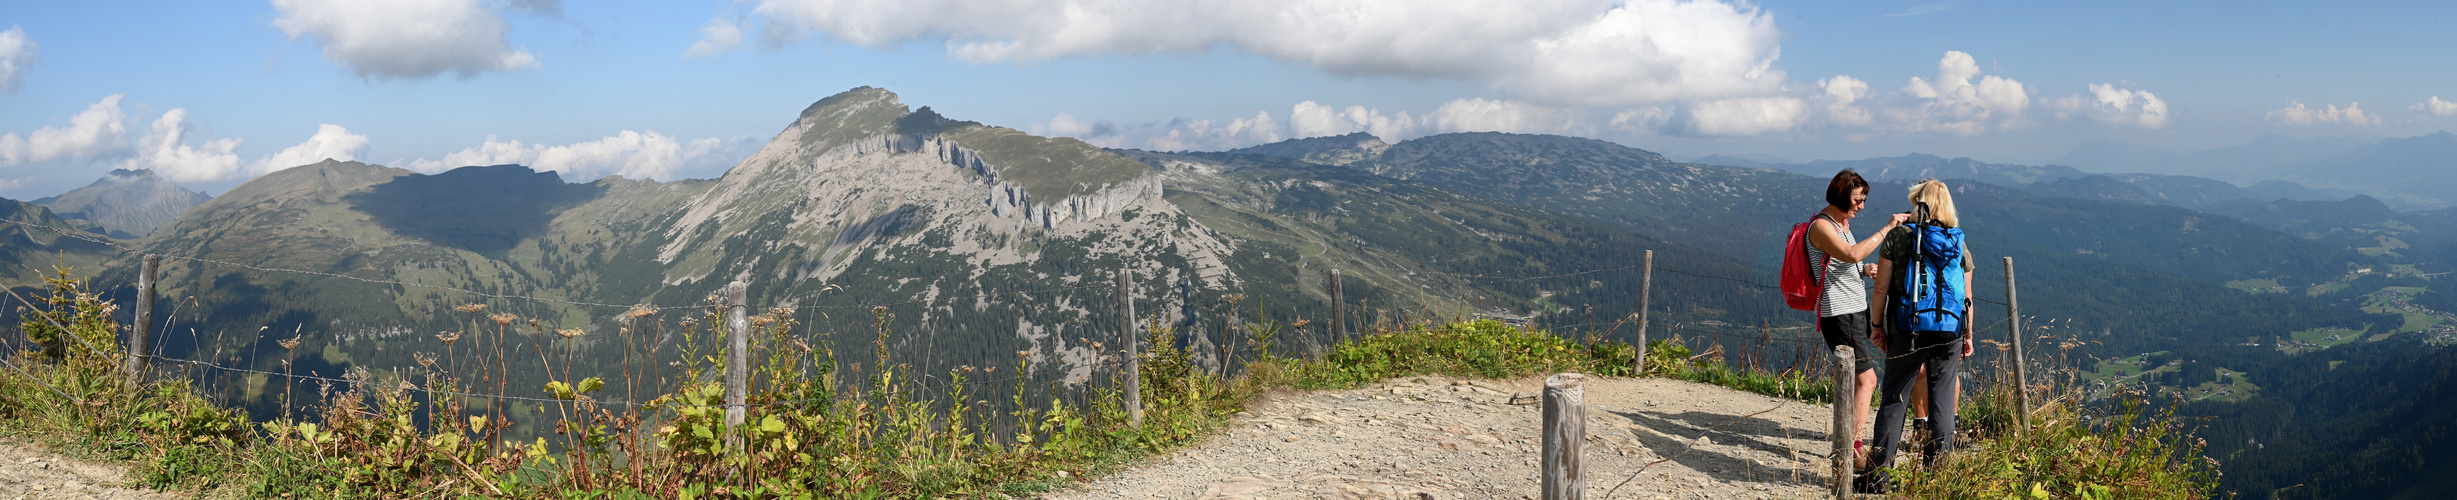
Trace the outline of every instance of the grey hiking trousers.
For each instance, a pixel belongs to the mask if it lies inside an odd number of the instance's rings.
[[[1885,368],[1881,382],[1882,404],[1877,414],[1876,447],[1871,458],[1872,467],[1890,466],[1902,437],[1905,413],[1912,386],[1922,367],[1926,368],[1927,379],[1916,381],[1928,384],[1931,442],[1922,443],[1923,460],[1929,464],[1952,451],[1956,427],[1956,386],[1963,339],[1956,332],[1888,332],[1889,358],[1884,361]]]

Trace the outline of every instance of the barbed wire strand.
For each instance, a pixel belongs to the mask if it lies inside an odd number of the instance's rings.
[[[0,366],[5,366],[9,369],[49,389],[53,392],[72,402],[83,405],[84,399],[73,396],[56,386],[35,376],[5,359],[5,357],[0,357]]]
[[[581,306],[620,308],[628,310],[649,309],[658,311],[699,308],[723,309],[732,306],[705,303],[689,305],[619,304],[592,302],[517,294],[495,293],[429,284],[367,278],[334,273],[255,265],[183,255],[155,254],[166,258],[273,273],[287,273],[343,279],[367,283],[429,289],[504,300],[527,300]],[[1534,281],[1648,268],[1644,264],[1535,276],[1502,276],[1376,267],[1359,263],[1360,267],[1372,270],[1413,274],[1430,274],[1469,279],[1500,281]],[[785,299],[764,307],[825,310],[870,309],[933,302],[933,298],[898,302],[826,306],[787,306],[783,305],[817,298],[820,294],[842,288],[831,285]],[[346,379],[226,367],[217,364],[165,357],[145,352],[146,357],[225,371],[328,382],[357,383]],[[1823,344],[1821,339],[1772,338],[1763,334],[1755,335],[1706,330],[1673,324],[1666,329],[1727,338],[1812,345]],[[9,223],[44,229],[66,237],[106,246],[124,253],[138,252],[119,243],[52,226],[21,221],[0,219]],[[419,388],[412,389],[435,394],[532,402],[563,402],[567,400]],[[1653,266],[1669,274],[1730,282],[1761,289],[1777,289],[1753,280],[1686,271],[1673,267]],[[1027,295],[1109,287],[1109,284],[1087,284],[1067,287],[988,294],[993,297]],[[628,406],[666,405],[723,407],[728,405],[690,405],[679,403],[645,403],[591,399],[597,404]],[[1569,329],[1627,323],[1619,322],[1554,326],[1550,329]],[[979,384],[1024,380],[1029,375],[1019,375],[1005,379],[966,381]],[[756,404],[748,406],[779,406],[817,401],[813,399]],[[1978,301],[1999,305],[2004,303],[1973,296]],[[914,387],[914,391],[943,389],[947,387]],[[30,301],[19,295],[16,300],[30,305]],[[1785,327],[1786,332],[1810,327]],[[85,344],[100,356],[101,349]],[[1906,353],[1885,359],[1914,354]]]
[[[352,385],[366,385],[373,387],[368,381],[308,374],[304,375],[222,366],[214,363],[151,355],[147,357],[158,361],[180,363],[229,372]],[[412,386],[400,389],[448,396],[546,403],[576,403],[582,400],[576,400],[492,394]],[[695,404],[676,402],[634,402],[619,400],[589,398],[586,402],[606,406],[645,407],[649,406],[674,407],[723,408],[733,406],[728,404]],[[746,407],[790,406],[836,399],[832,398],[809,398],[760,403],[744,403]],[[1001,379],[967,380],[966,384],[1009,382],[1027,379],[1029,374]],[[906,388],[915,391],[928,391],[954,387],[953,382],[933,385],[927,384]]]

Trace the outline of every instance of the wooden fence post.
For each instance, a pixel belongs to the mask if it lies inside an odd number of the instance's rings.
[[[1643,260],[1640,302],[1640,307],[1637,313],[1637,330],[1635,348],[1634,376],[1643,376],[1646,369],[1645,358],[1647,351],[1648,322],[1650,306],[1653,250],[1645,250]]]
[[[1830,433],[1833,480],[1831,486],[1836,499],[1849,498],[1854,471],[1852,443],[1856,437],[1853,432],[1856,422],[1852,421],[1854,399],[1856,395],[1855,378],[1853,373],[1855,352],[1850,346],[1835,346],[1832,354],[1833,406],[1832,428]]]
[[[1542,500],[1582,500],[1584,491],[1582,456],[1584,436],[1585,408],[1583,394],[1584,375],[1576,373],[1560,373],[1547,378],[1543,390],[1542,427]]]
[[[1132,273],[1130,269],[1121,269],[1117,274],[1117,301],[1121,324],[1121,332],[1124,338],[1123,345],[1125,384],[1125,405],[1131,427],[1140,428],[1143,421],[1143,411],[1140,389],[1140,336],[1137,330],[1131,292]]]
[[[1328,291],[1331,298],[1332,316],[1330,323],[1330,329],[1331,337],[1330,344],[1335,345],[1340,342],[1348,339],[1347,323],[1344,311],[1344,303],[1342,277],[1341,271],[1336,268],[1332,268],[1329,275]]]
[[[130,338],[129,350],[126,354],[124,368],[128,385],[133,387],[143,383],[143,375],[149,363],[152,328],[154,317],[154,303],[156,299],[156,286],[160,259],[158,255],[148,254],[143,257],[139,279],[134,322]]]
[[[2015,396],[2017,409],[2016,428],[2017,438],[2025,433],[2031,408],[2028,396],[2030,389],[2027,382],[2021,325],[2022,320],[2019,311],[2014,262],[2012,256],[2007,256],[2003,259],[2007,299],[2008,329],[2012,367],[2017,389]]]
[[[745,419],[748,376],[748,355],[747,284],[738,280],[730,283],[724,290],[724,300],[728,310],[726,322],[729,336],[727,347],[725,402],[726,406],[725,419],[727,426],[739,426],[743,424]]]

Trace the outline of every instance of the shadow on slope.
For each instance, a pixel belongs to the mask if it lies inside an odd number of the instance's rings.
[[[600,185],[565,183],[553,172],[538,172],[516,164],[481,167],[465,167],[434,175],[406,175],[345,197],[352,208],[364,213],[394,233],[476,253],[498,256],[524,239],[541,234],[559,211],[603,195],[606,188]]]

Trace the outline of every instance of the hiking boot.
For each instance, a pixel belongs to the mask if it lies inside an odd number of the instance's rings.
[[[1887,494],[1890,489],[1890,478],[1885,470],[1879,469],[1856,475],[1852,482],[1852,491],[1856,494]]]

